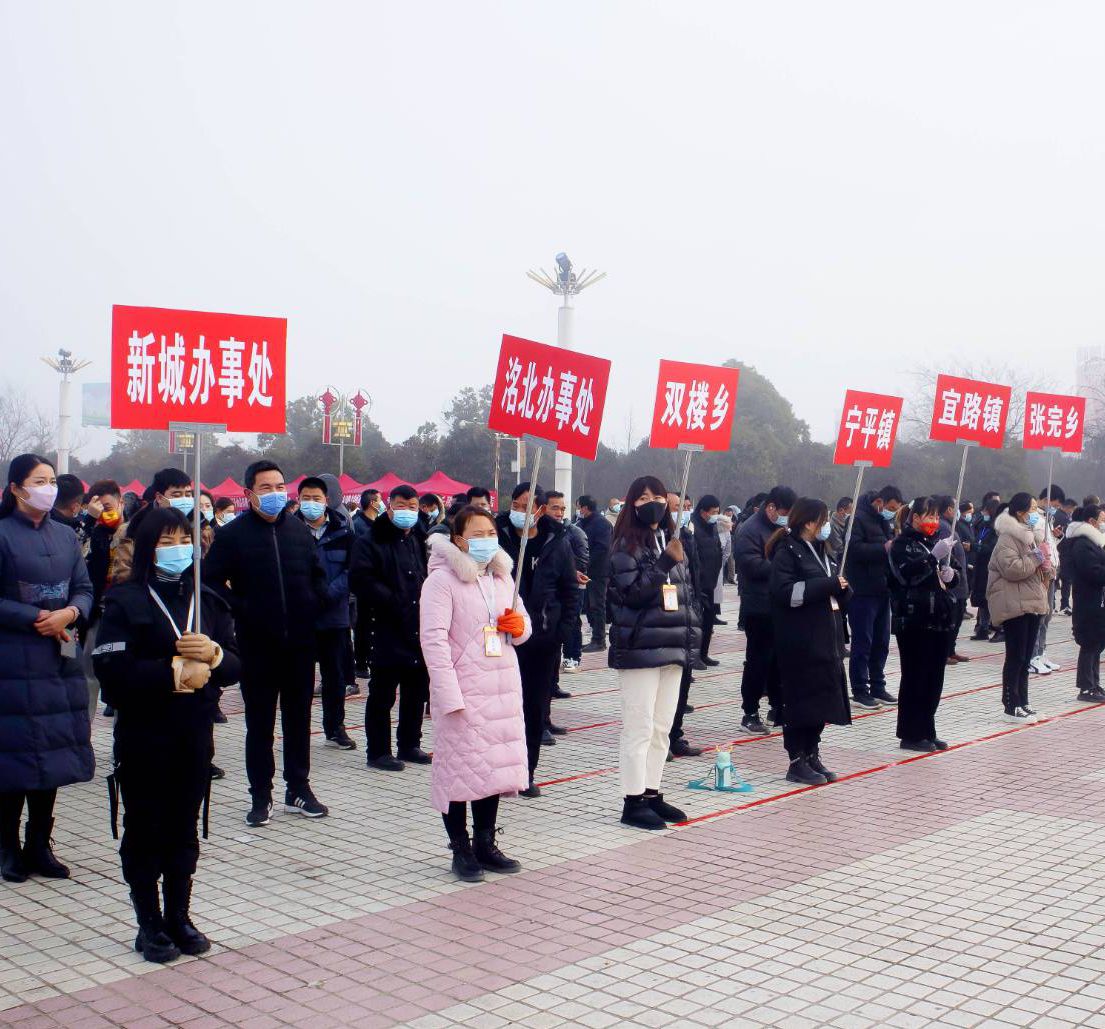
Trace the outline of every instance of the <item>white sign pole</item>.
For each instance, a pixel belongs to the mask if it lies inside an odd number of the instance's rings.
[[[852,514],[847,523],[843,549],[838,569],[838,574],[843,577],[846,559],[850,545],[852,530],[858,507],[858,501],[866,468],[871,467],[874,463],[870,461],[856,461],[853,466],[858,468],[858,472],[852,502]]]

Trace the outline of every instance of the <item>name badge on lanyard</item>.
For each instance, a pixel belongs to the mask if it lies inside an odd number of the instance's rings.
[[[171,614],[165,604],[152,587],[148,587],[149,593],[155,603],[165,616],[169,623],[177,639],[181,638],[182,634]],[[195,596],[194,593],[189,602],[185,631],[191,632],[194,619]]]
[[[483,626],[484,644],[484,652],[486,657],[498,658],[503,656],[503,640],[497,628],[494,607],[495,586],[494,579],[491,580],[491,600],[484,591],[480,577],[477,577],[477,585],[488,611],[490,624]]]
[[[662,610],[672,612],[678,610],[678,588],[674,585],[669,583],[661,586],[662,600]]]

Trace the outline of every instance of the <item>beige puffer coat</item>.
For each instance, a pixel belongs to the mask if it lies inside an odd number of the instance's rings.
[[[1005,511],[994,521],[998,540],[990,559],[986,595],[992,624],[996,626],[1024,614],[1045,615],[1048,611],[1048,585],[1054,574],[1054,570],[1041,564],[1031,551],[1039,545],[1034,530]]]

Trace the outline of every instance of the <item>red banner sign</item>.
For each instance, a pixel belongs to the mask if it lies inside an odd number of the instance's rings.
[[[1084,397],[1035,392],[1027,392],[1023,442],[1024,449],[1037,450],[1054,447],[1065,453],[1081,453],[1083,446],[1086,401]]]
[[[117,305],[113,307],[111,365],[111,427],[123,429],[167,429],[170,422],[198,422],[226,425],[230,432],[285,432],[285,381],[286,319]]]
[[[699,444],[706,450],[719,451],[729,450],[739,378],[739,369],[661,360],[649,444],[653,448],[674,448],[681,444]]]
[[[1010,403],[1012,387],[947,375],[938,375],[930,432],[931,440],[948,442],[969,441],[984,447],[1001,449]]]
[[[497,368],[488,425],[490,429],[518,437],[529,435],[554,442],[560,451],[590,460],[595,458],[611,363],[607,360],[504,334]]]
[[[901,418],[903,398],[848,389],[845,399],[834,457],[834,464],[853,465],[860,461],[870,462],[872,466],[881,468],[890,466]]]

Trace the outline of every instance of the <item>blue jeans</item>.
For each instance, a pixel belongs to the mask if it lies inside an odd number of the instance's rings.
[[[889,651],[891,616],[889,597],[865,596],[853,596],[848,603],[848,618],[851,635],[849,673],[853,695],[866,692],[881,692],[887,687],[884,670]]]

